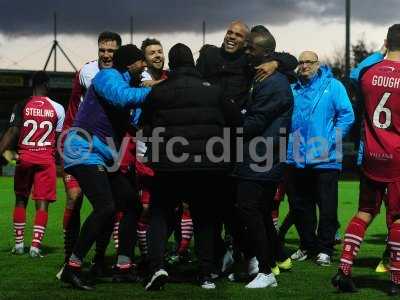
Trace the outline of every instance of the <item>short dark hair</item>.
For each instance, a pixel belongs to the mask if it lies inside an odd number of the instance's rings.
[[[141,49],[144,53],[145,51],[145,50],[148,46],[153,45],[158,45],[162,47],[161,42],[158,40],[154,38],[147,38],[142,42]]]
[[[122,43],[121,37],[118,33],[107,31],[103,31],[105,32],[100,33],[98,39],[98,43],[105,41],[116,41],[118,47],[120,47]]]
[[[388,51],[400,51],[400,24],[394,24],[388,29],[387,38],[387,45]]]
[[[200,48],[199,53],[201,54],[206,52],[207,51],[212,48],[218,48],[217,46],[210,44],[205,44]]]
[[[255,25],[255,26],[251,28],[251,33],[256,33],[267,34],[271,34],[270,32],[265,26],[261,25]]]
[[[169,66],[171,70],[175,69],[179,67],[194,67],[195,65],[193,55],[191,49],[186,45],[182,43],[176,43],[170,50],[168,54],[169,62]]]
[[[32,88],[35,88],[41,86],[45,86],[49,84],[50,79],[46,72],[44,71],[38,71],[33,74],[31,81]]]
[[[254,32],[250,34],[253,37],[259,37],[260,39],[257,44],[258,46],[262,47],[265,52],[266,53],[270,53],[275,51],[276,47],[276,43],[275,39],[271,33],[262,32],[264,33],[257,32]]]

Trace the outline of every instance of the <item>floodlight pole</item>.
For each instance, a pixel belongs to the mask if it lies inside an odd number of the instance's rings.
[[[347,81],[349,80],[350,68],[350,28],[351,8],[351,0],[346,0],[346,36],[345,55],[345,77]]]
[[[203,46],[205,45],[206,33],[206,23],[207,22],[203,21],[202,26],[203,40]]]
[[[133,16],[131,16],[130,19],[130,43],[133,44]]]
[[[55,43],[54,52],[54,72],[58,71],[57,70],[57,15],[55,12],[53,17],[54,19],[54,45]]]
[[[58,71],[57,70],[57,48],[60,50],[63,55],[67,60],[74,70],[77,71],[77,69],[72,62],[65,52],[59,44],[57,38],[57,15],[55,12],[53,17],[54,23],[54,37],[53,44],[51,48],[48,56],[45,63],[43,70],[46,70],[51,57],[54,52],[54,72]]]

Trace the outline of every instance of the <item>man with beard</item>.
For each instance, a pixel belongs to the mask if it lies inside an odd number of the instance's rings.
[[[247,25],[240,21],[233,21],[228,28],[223,43],[221,47],[209,46],[201,48],[200,55],[196,67],[206,80],[213,84],[219,85],[223,91],[223,97],[227,100],[234,101],[237,105],[239,109],[242,109],[247,99],[251,83],[256,70],[249,67],[249,63],[248,58],[245,52],[246,48],[246,41],[250,31]],[[243,235],[242,230],[233,220],[236,213],[234,208],[235,190],[235,184],[228,176],[224,183],[227,197],[218,202],[220,214],[225,224],[225,231],[231,232],[236,247],[242,250],[246,243],[240,240]],[[261,72],[262,78],[271,74],[277,70],[284,73],[294,70],[297,66],[297,59],[290,54],[272,52],[269,56],[271,60],[257,67],[257,72]],[[225,247],[220,235],[216,237],[218,246],[217,245],[220,259],[224,256],[221,271],[225,272],[229,266],[233,264],[232,250],[225,253]],[[257,261],[249,259],[249,273],[257,272]],[[236,156],[234,146],[231,144],[231,161]],[[261,30],[266,31],[265,27],[261,26],[256,26],[253,30]]]
[[[157,39],[146,38],[142,43],[141,48],[145,56],[145,61],[147,65],[147,69],[142,73],[142,78],[141,78],[143,86],[151,86],[158,82],[167,79],[168,72],[162,68],[164,67],[165,58],[162,45]]]

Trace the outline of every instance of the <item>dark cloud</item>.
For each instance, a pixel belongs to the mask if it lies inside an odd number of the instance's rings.
[[[127,0],[68,0],[59,0],[15,1],[0,0],[1,5],[0,16],[0,32],[9,36],[20,35],[41,35],[53,32],[52,17],[53,12],[57,10],[59,32],[70,34],[96,34],[100,31],[107,29],[119,32],[129,32],[129,20],[132,15],[134,19],[134,32],[146,33],[187,32],[200,32],[202,21],[206,20],[208,32],[224,29],[231,20],[241,19],[251,25],[258,23],[279,25],[300,19],[320,19],[327,23],[331,20],[344,19],[344,0],[249,0],[245,1],[237,0],[155,0],[151,1]],[[377,0],[352,0],[352,16],[354,20],[383,25],[392,23],[397,20],[400,7],[400,0],[381,0],[378,5]]]

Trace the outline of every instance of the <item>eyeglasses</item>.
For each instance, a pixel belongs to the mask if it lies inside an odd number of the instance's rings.
[[[303,64],[311,65],[316,63],[319,61],[304,60],[306,61],[298,61],[298,65],[305,65]]]

